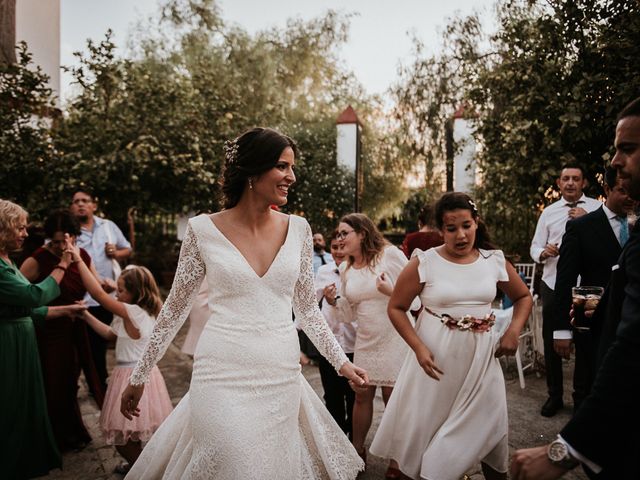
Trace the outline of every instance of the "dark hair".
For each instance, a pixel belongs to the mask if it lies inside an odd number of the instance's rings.
[[[338,228],[335,228],[331,233],[329,237],[329,242],[336,240],[339,232]]]
[[[612,190],[615,186],[617,178],[617,170],[614,168],[609,166],[605,168],[604,178],[604,183]]]
[[[619,114],[617,118],[617,122],[618,122],[627,117],[634,116],[640,116],[640,97],[638,97],[625,106]]]
[[[75,196],[78,193],[83,193],[91,197],[91,198],[94,203],[97,201],[97,197],[94,193],[93,189],[88,186],[78,186],[71,190],[71,197]]]
[[[561,166],[561,167],[559,175],[560,177],[562,175],[562,171],[566,169],[577,169],[581,171],[582,176],[583,180],[586,179],[586,172],[583,166],[579,164],[575,163],[566,163]]]
[[[420,211],[418,215],[418,220],[422,226],[433,226],[433,219],[434,213],[433,209],[434,207],[433,203],[428,203],[423,206]]]
[[[76,237],[81,234],[81,228],[78,220],[71,214],[69,210],[61,210],[52,211],[44,222],[44,231],[47,238],[52,238],[56,232],[63,232]]]
[[[258,127],[247,131],[235,139],[228,142],[225,146],[226,153],[225,164],[222,175],[221,187],[223,195],[224,208],[232,208],[238,203],[246,187],[250,177],[257,176],[273,168],[277,163],[283,151],[288,147],[292,148],[296,157],[299,152],[294,141],[289,137],[269,128]]]
[[[367,265],[371,268],[376,265],[383,250],[389,243],[371,220],[366,215],[359,213],[351,213],[342,217],[339,223],[345,223],[352,227],[356,233],[365,234],[361,244],[361,251]],[[349,267],[354,261],[354,258],[349,256],[348,263]]]
[[[478,227],[475,235],[474,248],[480,248],[490,250],[497,248],[492,242],[486,225],[479,216],[478,210],[475,204],[469,195],[461,192],[447,192],[442,195],[435,205],[435,219],[439,229],[443,231],[444,225],[443,219],[444,213],[460,209],[469,210]]]

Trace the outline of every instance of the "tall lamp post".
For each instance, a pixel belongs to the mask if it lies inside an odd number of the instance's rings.
[[[361,200],[363,188],[363,175],[361,161],[361,125],[353,108],[349,105],[339,116],[336,121],[337,127],[337,163],[345,168],[349,171],[354,174],[355,181],[354,212],[361,212]]]

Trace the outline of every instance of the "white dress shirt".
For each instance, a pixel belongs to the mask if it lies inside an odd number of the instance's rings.
[[[571,203],[562,198],[545,208],[539,218],[531,245],[530,252],[531,257],[535,262],[544,264],[542,280],[549,288],[554,289],[555,285],[558,256],[554,257],[549,257],[542,261],[540,257],[547,244],[556,244],[559,248],[565,231],[566,224],[569,219],[568,213],[570,209],[569,204]],[[602,206],[601,202],[593,198],[587,197],[583,194],[578,201],[577,208],[583,208],[588,213],[594,211]]]
[[[346,353],[353,353],[355,344],[357,327],[357,323],[347,323],[341,322],[339,317],[340,313],[338,309],[329,305],[326,300],[322,302],[321,310],[328,324],[340,345]],[[336,284],[336,291],[340,292],[340,278],[336,264],[333,261],[319,267],[315,280],[315,288],[318,301],[322,300],[324,287],[332,284]]]

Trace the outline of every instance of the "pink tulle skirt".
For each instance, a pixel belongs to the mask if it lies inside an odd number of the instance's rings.
[[[125,445],[129,440],[147,442],[165,419],[171,412],[173,408],[162,374],[157,367],[153,368],[138,406],[140,410],[140,416],[128,421],[120,411],[121,395],[129,382],[129,378],[133,370],[133,366],[115,366],[108,381],[108,386],[100,418],[100,425],[107,444],[112,445]]]

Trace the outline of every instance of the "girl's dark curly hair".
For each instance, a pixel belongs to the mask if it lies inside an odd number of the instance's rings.
[[[440,197],[435,206],[435,218],[437,226],[442,231],[444,226],[443,219],[444,213],[460,209],[465,209],[470,211],[473,219],[475,220],[478,226],[475,235],[474,248],[479,248],[489,250],[497,248],[492,242],[486,225],[479,216],[478,210],[475,204],[469,195],[461,192],[447,192]]]
[[[296,157],[298,156],[297,146],[291,138],[269,128],[257,127],[247,131],[235,139],[227,142],[225,146],[225,164],[222,175],[221,188],[223,196],[223,204],[226,209],[234,207],[239,201],[248,183],[249,178],[259,176],[274,167],[277,163],[283,151],[288,147],[292,148]]]

